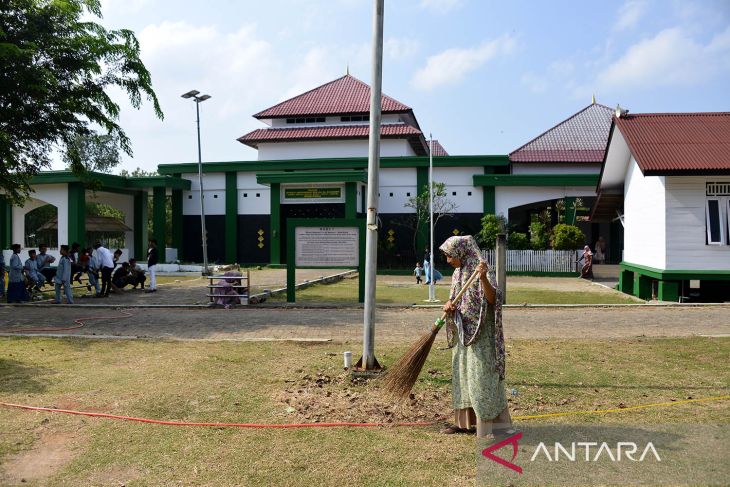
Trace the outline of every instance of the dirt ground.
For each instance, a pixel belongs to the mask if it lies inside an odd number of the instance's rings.
[[[24,333],[26,329],[42,330],[30,334],[108,337],[229,340],[331,340],[341,342],[359,342],[362,338],[363,309],[283,308],[262,306],[231,309],[196,309],[174,310],[161,308],[121,310],[66,307],[0,307],[0,334]],[[602,338],[643,336],[658,337],[704,335],[730,335],[730,305],[695,307],[646,306],[626,307],[530,308],[513,307],[504,309],[504,327],[507,338]],[[410,341],[421,335],[440,314],[438,308],[378,308],[376,315],[376,340],[389,342]],[[80,318],[85,327],[69,330],[57,330],[73,326],[73,321]]]

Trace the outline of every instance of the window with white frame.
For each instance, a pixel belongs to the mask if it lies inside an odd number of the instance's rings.
[[[706,185],[706,240],[708,245],[717,245],[730,244],[730,240],[728,237],[728,228],[730,228],[730,182],[708,182]]]

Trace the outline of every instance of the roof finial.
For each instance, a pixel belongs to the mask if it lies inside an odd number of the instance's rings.
[[[592,104],[596,104],[596,98],[594,93],[592,96]]]
[[[351,74],[349,72],[349,63],[347,63],[346,66],[346,75],[347,75]]]

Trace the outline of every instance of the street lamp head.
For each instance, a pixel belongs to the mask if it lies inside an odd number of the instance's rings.
[[[211,98],[211,95],[206,94],[199,97],[196,97],[196,100],[199,102],[201,102]]]
[[[188,99],[194,97],[200,93],[200,92],[196,90],[192,90],[180,96],[183,98]]]

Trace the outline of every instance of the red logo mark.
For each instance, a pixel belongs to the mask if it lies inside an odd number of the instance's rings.
[[[523,432],[519,432],[505,439],[486,448],[482,452],[483,456],[521,474],[523,470],[521,467],[513,463],[518,453],[518,441],[523,437]],[[513,454],[510,462],[492,453],[509,444],[513,445]]]

